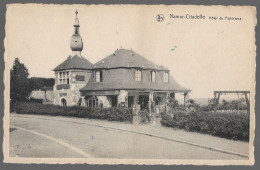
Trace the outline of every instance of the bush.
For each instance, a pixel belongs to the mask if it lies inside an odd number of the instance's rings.
[[[44,102],[43,101],[43,99],[32,98],[31,96],[31,98],[24,100],[27,102],[40,103]]]
[[[200,112],[178,112],[174,114],[173,118],[167,114],[162,115],[162,119],[161,122],[163,126],[176,128],[183,129],[189,131],[193,131],[212,135],[230,139],[248,141],[249,139],[249,114],[245,113],[238,113],[234,112],[228,113]]]
[[[148,111],[146,109],[144,110],[143,110],[139,112],[141,120],[142,125],[143,124],[146,124],[150,122],[151,120],[151,118]]]
[[[112,121],[118,121],[122,122],[124,121],[128,121],[132,122],[133,115],[132,114],[132,109],[128,108],[119,108],[115,107],[111,108],[91,108],[76,106],[68,107],[64,107],[53,105],[44,105],[39,103],[19,102],[18,102],[16,106],[16,113],[19,114],[31,114],[44,115],[59,116],[76,117],[94,119],[98,119]]]

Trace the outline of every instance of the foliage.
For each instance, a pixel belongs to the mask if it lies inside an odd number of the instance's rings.
[[[13,65],[12,69],[10,71],[10,97],[13,103],[14,102],[21,101],[25,101],[28,97],[30,94],[32,90],[30,86],[30,82],[28,78],[29,74],[28,70],[24,64],[22,64],[18,58],[16,58]]]
[[[55,80],[52,78],[43,78],[33,77],[29,79],[31,88],[34,90],[38,90],[43,88],[44,87],[53,87],[55,83]]]
[[[53,105],[44,105],[39,103],[25,102],[18,102],[16,106],[16,113],[21,114],[31,114],[44,115],[59,116],[76,117],[94,119],[98,119],[112,121],[128,121],[132,122],[133,115],[132,114],[132,109],[128,108],[119,108],[115,107],[109,108],[90,108],[77,106],[65,107]]]
[[[194,99],[190,99],[188,100],[187,101],[186,107],[189,109],[187,110],[199,110],[200,106],[200,105],[196,103]]]
[[[222,111],[229,110],[247,110],[247,105],[245,99],[241,98],[237,100],[228,101],[223,99],[222,102],[217,105],[217,110],[224,110]],[[210,111],[214,110],[214,99],[210,99],[209,102],[209,104],[205,106],[200,106],[199,109],[201,111]]]
[[[173,118],[169,115],[166,114],[162,115],[162,119],[161,122],[163,126],[181,129],[184,129],[188,131],[194,131],[199,132],[230,139],[236,140],[240,140],[249,141],[249,114],[245,113],[223,113],[205,112],[197,111],[195,112],[178,112],[174,113]]]
[[[219,104],[218,106],[218,110],[246,110],[247,108],[247,106],[244,99],[238,99],[240,100],[235,100],[229,101],[223,100],[222,104]]]
[[[174,108],[174,107],[178,107],[179,105],[177,100],[174,100],[176,99],[172,97],[168,97],[167,102],[167,106]]]
[[[205,111],[206,112],[215,110],[214,109],[214,105],[207,105],[205,106],[201,106],[199,107],[199,111]]]
[[[15,107],[15,101],[14,103],[11,99],[10,102],[10,113],[14,112],[15,110],[14,111]]]
[[[27,99],[26,102],[30,102],[41,103],[43,102],[43,99],[39,99],[31,97]]]
[[[148,123],[151,121],[151,117],[149,113],[145,108],[144,110],[142,110],[139,112],[141,120],[141,123],[145,123],[143,124]]]

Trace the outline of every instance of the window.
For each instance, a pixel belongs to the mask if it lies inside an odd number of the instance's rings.
[[[59,80],[58,84],[62,84],[62,72],[60,72],[59,75]]]
[[[155,82],[155,80],[156,76],[155,71],[151,71],[151,82]]]
[[[142,79],[142,74],[141,70],[135,70],[135,81],[141,81]]]
[[[86,106],[89,107],[98,107],[98,99],[96,97],[92,97],[86,100]]]
[[[76,75],[76,81],[85,81],[85,76],[81,75]]]
[[[59,72],[58,77],[58,84],[61,84],[59,85],[64,84],[69,84],[69,72]]]
[[[67,72],[67,77],[66,75],[67,81],[66,83],[69,84],[69,72]]]
[[[169,81],[169,73],[168,72],[164,72],[163,77],[163,81],[164,83],[168,83]]]
[[[95,78],[96,82],[101,82],[102,80],[102,71],[96,71],[95,74]]]

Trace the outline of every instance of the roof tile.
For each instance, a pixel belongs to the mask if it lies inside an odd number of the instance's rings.
[[[140,83],[134,80],[133,72],[131,69],[119,68],[117,69],[113,69],[105,70],[104,73],[104,78],[102,82],[95,82],[93,74],[91,77],[89,81],[86,86],[81,89],[80,91],[89,91],[110,90],[118,90],[122,89],[127,90],[125,89],[132,90],[152,90],[163,91],[182,92],[188,92],[192,91],[188,89],[183,87],[176,82],[170,75],[169,78],[169,83],[163,83],[158,74],[156,81],[156,82],[151,83],[148,79],[147,74]]]
[[[76,55],[72,57],[70,56],[63,62],[54,69],[54,71],[64,70],[69,69],[91,69],[93,68],[93,64],[83,57],[80,57]]]
[[[147,69],[164,70],[170,70],[165,67],[161,66],[159,66],[148,60],[142,56],[135,52],[131,50],[125,49],[118,49],[112,54],[96,63],[94,66],[94,68],[98,69],[105,68],[139,68]]]

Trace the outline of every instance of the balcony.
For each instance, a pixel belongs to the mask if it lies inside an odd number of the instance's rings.
[[[70,85],[68,84],[60,84],[62,85],[57,85],[57,90],[66,89],[70,89]]]

